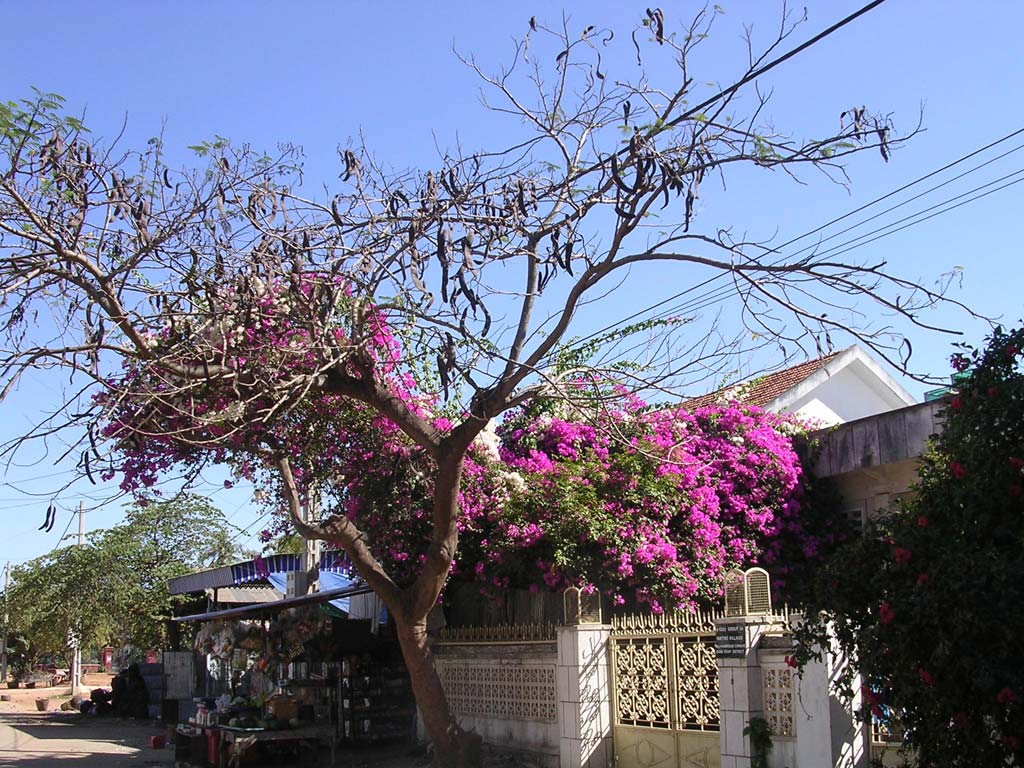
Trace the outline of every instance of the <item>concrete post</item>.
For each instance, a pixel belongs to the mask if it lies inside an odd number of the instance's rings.
[[[721,768],[750,768],[752,754],[750,739],[742,734],[752,717],[763,717],[763,705],[761,669],[757,657],[757,647],[766,626],[764,617],[731,617],[716,620],[716,628],[720,638],[727,636],[733,641],[728,648],[723,648],[723,643],[717,643],[718,669],[720,689],[720,738]]]
[[[610,690],[610,625],[574,625],[559,627],[557,631],[557,648],[558,652],[556,686],[558,705],[560,768],[610,768],[613,754]]]

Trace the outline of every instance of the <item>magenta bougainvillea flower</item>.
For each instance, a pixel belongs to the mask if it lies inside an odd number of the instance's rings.
[[[777,588],[804,563],[816,560],[842,537],[831,521],[813,517],[808,482],[794,441],[807,428],[792,418],[733,403],[698,408],[651,407],[610,384],[617,406],[572,410],[558,401],[538,401],[511,413],[479,435],[464,462],[459,497],[460,548],[452,568],[454,577],[474,581],[487,593],[499,596],[512,587],[553,590],[571,586],[604,591],[617,603],[635,599],[658,611],[719,597],[726,570],[758,564],[771,570]],[[230,289],[223,296],[225,320],[194,341],[203,364],[241,373],[175,392],[173,375],[155,365],[132,369],[110,389],[122,395],[100,400],[109,407],[104,435],[120,443],[123,462],[104,473],[108,479],[119,470],[124,490],[147,496],[171,467],[191,469],[209,461],[231,465],[237,477],[271,487],[278,482],[270,455],[285,450],[300,488],[318,487],[326,512],[346,516],[362,530],[372,552],[399,584],[413,580],[425,556],[432,525],[433,464],[387,416],[342,396],[322,391],[301,393],[283,403],[279,396],[293,378],[325,366],[323,344],[311,343],[302,317],[307,307],[271,284],[255,309],[232,321]],[[452,428],[435,395],[421,393],[403,364],[404,353],[383,312],[363,305],[359,340],[334,331],[337,349],[352,349],[353,370],[366,370],[408,408],[443,433]],[[283,513],[262,540],[289,530]],[[313,293],[319,276],[307,278],[301,287]],[[237,381],[251,382],[252,390],[239,391]],[[281,494],[268,493],[272,509]]]

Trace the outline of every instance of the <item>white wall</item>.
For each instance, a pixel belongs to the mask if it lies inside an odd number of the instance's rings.
[[[918,478],[919,460],[913,459],[848,472],[834,477],[846,511],[859,515],[861,522],[865,523],[883,512],[899,498],[910,494],[908,488]]]
[[[795,398],[788,402],[781,398],[782,410],[806,417],[820,419],[824,427],[862,418],[902,407],[907,404],[881,381],[874,374],[861,360],[854,360],[843,368],[824,379],[808,391],[802,391],[799,385],[793,392]]]

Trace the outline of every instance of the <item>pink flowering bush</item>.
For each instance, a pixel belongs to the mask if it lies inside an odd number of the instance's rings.
[[[460,545],[452,571],[455,578],[479,582],[485,593],[500,595],[511,587],[554,590],[571,585],[604,591],[617,603],[635,599],[658,611],[718,598],[725,570],[757,563],[770,569],[778,586],[838,541],[829,516],[816,504],[795,443],[804,428],[794,420],[736,404],[706,407],[690,413],[679,407],[657,409],[625,397],[626,406],[586,417],[574,416],[558,401],[539,401],[508,415],[501,424],[480,434],[464,463],[459,500]],[[104,435],[120,441],[123,463],[104,472],[109,479],[120,469],[124,490],[150,495],[162,474],[176,467],[196,472],[209,462],[230,464],[237,475],[271,489],[267,504],[275,511],[282,497],[274,456],[285,451],[298,484],[306,493],[315,488],[326,514],[343,515],[357,524],[372,552],[399,585],[413,582],[430,541],[434,468],[430,459],[385,415],[339,394],[286,395],[289,376],[327,366],[323,343],[311,344],[312,308],[322,303],[326,277],[308,276],[296,286],[260,286],[255,302],[237,302],[249,309],[234,311],[235,292],[226,288],[218,322],[200,330],[167,328],[152,344],[180,347],[181,333],[191,334],[195,357],[175,359],[176,365],[202,366],[218,373],[183,388],[166,362],[134,368],[112,386]],[[409,407],[443,433],[451,427],[433,397],[416,394],[413,378],[402,372],[402,347],[376,308],[355,305],[343,290],[330,293],[342,312],[360,311],[360,324],[348,334],[331,330],[337,354],[351,354],[353,368],[369,365]],[[288,517],[280,513],[267,538],[289,530]]]
[[[493,432],[485,431],[466,457],[460,494],[460,544],[452,577],[477,582],[485,593],[500,598],[508,589],[557,590],[572,585],[602,590],[617,603],[635,599],[658,611],[718,599],[726,569],[760,563],[774,574],[785,574],[814,562],[837,541],[829,515],[810,514],[807,476],[795,446],[800,426],[787,418],[736,405],[706,407],[691,415],[681,408],[653,410],[636,401],[626,410],[604,414],[602,428],[553,416],[557,404],[548,403],[514,413]],[[325,486],[330,511],[349,516],[365,533],[373,551],[400,583],[413,579],[430,539],[431,463],[382,416],[345,423],[336,412],[329,416],[312,413],[301,420],[304,449],[294,460],[305,476]],[[444,430],[447,420],[437,417],[434,424]]]
[[[317,439],[334,441],[319,445],[320,451],[340,451],[348,439],[370,428],[381,430],[383,439],[398,432],[391,422],[349,398],[319,391],[315,396],[290,389],[290,381],[342,360],[352,366],[367,366],[416,411],[422,407],[411,392],[412,377],[397,370],[401,349],[385,318],[374,307],[352,300],[343,284],[328,275],[307,274],[289,284],[277,283],[225,287],[211,314],[211,320],[200,328],[168,326],[150,340],[153,361],[132,363],[122,379],[107,382],[107,389],[95,399],[108,407],[101,435],[119,443],[121,461],[103,471],[104,480],[121,474],[121,489],[145,495],[172,467],[196,472],[209,462],[231,464],[239,476],[249,479],[269,464],[273,453],[284,449],[296,458],[310,451]],[[349,333],[339,324],[324,325],[322,313],[354,316]],[[320,422],[332,422],[330,436],[316,429]],[[191,376],[179,375],[180,368],[189,368]]]
[[[466,518],[471,533],[462,560],[473,563],[474,575],[499,591],[511,585],[554,590],[571,585],[601,589],[619,604],[633,597],[658,612],[666,608],[685,607],[719,597],[726,569],[760,563],[771,569],[788,567],[784,557],[797,549],[800,561],[816,556],[826,539],[804,524],[805,473],[793,442],[801,427],[790,419],[736,404],[701,408],[692,414],[681,408],[650,409],[634,399],[624,410],[601,413],[600,428],[563,417],[556,404],[538,404],[511,415],[499,429],[503,470],[520,478],[504,507]]]

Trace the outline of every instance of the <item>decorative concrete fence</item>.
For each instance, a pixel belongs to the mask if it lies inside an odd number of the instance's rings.
[[[824,662],[810,662],[799,675],[785,660],[794,651],[787,625],[799,616],[746,616],[719,619],[719,635],[740,638],[742,645],[727,654],[720,653],[718,661],[722,719],[720,768],[748,768],[753,755],[750,739],[743,732],[752,718],[764,718],[771,730],[772,747],[768,762],[769,768],[867,768],[872,756],[869,729],[854,717],[853,712],[860,705],[859,691],[852,702],[843,703],[835,692],[835,682],[843,671],[844,660],[826,652]]]
[[[823,662],[810,663],[800,676],[785,660],[793,652],[791,627],[800,618],[773,609],[760,590],[760,574],[753,571],[743,575],[759,589],[733,592],[729,597],[741,597],[741,608],[714,612],[618,616],[610,625],[600,624],[600,613],[566,607],[567,626],[517,624],[444,630],[433,645],[438,671],[454,714],[465,728],[475,730],[493,750],[516,753],[519,765],[555,768],[749,768],[755,756],[746,730],[754,718],[763,718],[772,734],[769,768],[867,768],[873,756],[891,760],[894,753],[891,733],[872,733],[851,714],[860,702],[842,703],[833,685],[843,671],[843,660],[827,653]],[[884,757],[874,742],[889,739]]]
[[[436,666],[455,718],[467,729],[477,731],[491,748],[516,754],[522,764],[554,768],[609,768],[612,759],[608,627],[597,624],[564,626],[544,625],[512,625],[462,628],[443,631],[434,646]]]
[[[471,627],[445,631],[434,646],[436,667],[454,716],[465,729],[475,731],[492,747],[516,752],[540,766],[559,766],[559,741],[557,679],[558,658],[555,627],[551,625],[504,625],[495,627]]]

